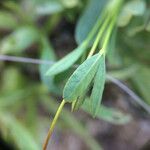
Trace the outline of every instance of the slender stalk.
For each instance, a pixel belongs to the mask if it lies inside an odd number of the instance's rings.
[[[100,16],[98,18],[96,23],[92,29],[89,33],[85,41],[88,43],[90,42],[96,33],[100,26],[103,22],[104,18],[105,20],[106,10],[104,10],[104,11],[101,16],[101,13]]]
[[[111,36],[113,29],[113,28],[115,25],[115,23],[117,19],[118,14],[120,10],[122,2],[122,0],[119,0],[117,5],[119,5],[115,8],[114,9],[114,13],[111,14],[112,18],[112,20],[106,33],[105,39],[102,46],[102,50],[100,50],[100,54],[106,54],[106,50]]]
[[[110,25],[106,33],[105,39],[102,46],[102,50],[100,50],[100,53],[104,53],[105,55],[107,47],[112,33],[113,27],[114,27],[116,18],[114,18],[110,24]]]
[[[108,24],[110,20],[110,16],[105,16],[107,17],[104,23],[100,29],[98,33],[95,41],[92,47],[88,56],[88,58],[92,56],[94,53],[99,43],[100,39],[102,36],[104,32],[105,31]]]
[[[66,100],[62,100],[62,101],[58,109],[52,122],[48,132],[47,136],[43,145],[43,150],[46,150],[47,148],[48,143],[52,135],[54,129],[59,116],[66,102],[64,101]]]

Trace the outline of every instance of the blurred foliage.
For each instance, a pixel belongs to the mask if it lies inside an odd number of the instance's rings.
[[[105,6],[106,0],[100,0],[101,2],[97,4],[97,0],[82,1],[76,0],[15,0],[9,1],[5,0],[0,2],[0,55],[4,54],[30,57],[30,53],[37,51],[36,52],[34,57],[46,60],[55,61],[57,60],[57,53],[53,47],[53,43],[49,38],[55,29],[59,24],[64,19],[73,24],[77,24],[75,31],[75,37],[77,44],[81,44],[89,31],[95,23],[97,17],[97,12]],[[46,71],[51,66],[42,64],[39,66],[39,70],[35,67],[36,74],[30,75],[26,73],[28,69],[32,73],[33,66],[14,63],[8,63],[0,62],[0,134],[6,142],[11,144],[20,149],[36,150],[40,149],[45,135],[45,131],[44,126],[48,127],[49,123],[49,116],[44,115],[42,111],[50,112],[52,116],[54,115],[58,105],[56,100],[52,95],[62,96],[62,89],[66,80],[74,70],[73,68],[67,70],[62,74],[51,77],[45,76]],[[107,69],[109,74],[122,80],[130,82],[130,86],[140,95],[147,104],[150,104],[150,79],[149,81],[150,71],[149,67],[150,63],[149,57],[150,53],[150,7],[148,4],[148,0],[131,0],[129,1],[125,1],[116,25],[116,29],[112,35],[111,41],[108,48],[109,52],[107,58]],[[99,145],[84,126],[73,115],[69,113],[68,109],[64,109],[60,122],[64,120],[66,126],[75,133],[82,137],[85,143],[92,149],[99,149]],[[130,115],[124,114],[118,110],[104,106],[102,106],[96,117],[115,124],[122,124],[127,123],[130,119]],[[38,72],[40,74],[41,82],[38,78]],[[87,107],[82,109],[88,112]],[[79,15],[79,20],[76,22]]]

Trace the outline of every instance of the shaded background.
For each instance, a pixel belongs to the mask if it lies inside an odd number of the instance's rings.
[[[30,149],[41,149],[42,144],[46,135],[51,121],[61,100],[62,89],[66,81],[74,70],[74,66],[64,74],[59,75],[53,79],[44,75],[47,69],[56,61],[66,55],[81,43],[94,24],[99,14],[98,13],[104,8],[107,3],[103,0],[86,0],[82,1],[76,0],[15,0],[9,1],[5,0],[0,2],[0,149],[19,149],[23,150]],[[102,103],[107,108],[100,114],[99,118],[94,119],[88,114],[82,110],[72,113],[70,111],[70,105],[67,105],[61,115],[51,141],[49,145],[49,149],[58,150],[84,150],[93,149],[97,146],[102,147],[106,150],[146,150],[150,149],[150,119],[148,111],[150,102],[150,79],[149,59],[150,53],[150,4],[148,0],[131,0],[124,3],[119,16],[117,24],[111,39],[107,61],[107,69],[108,77],[104,92]],[[132,91],[125,89],[127,85]],[[22,58],[33,58],[32,60]]]

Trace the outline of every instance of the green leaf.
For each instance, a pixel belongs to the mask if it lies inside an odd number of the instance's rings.
[[[20,89],[24,86],[26,82],[26,78],[22,75],[20,70],[16,67],[17,68],[10,66],[12,67],[6,67],[4,71],[1,74],[1,88],[0,92],[4,91],[4,92],[8,91],[6,92],[14,91],[18,89]]]
[[[87,91],[86,89],[84,93],[82,93],[82,95],[77,98],[77,100],[72,103],[72,111],[78,110],[82,105],[85,99],[88,88],[87,87]]]
[[[146,28],[145,26],[146,31],[150,32],[150,21],[149,21],[146,26]]]
[[[25,49],[28,48],[28,47],[39,39],[39,35],[37,31],[37,30],[30,26],[25,26],[27,27],[22,27],[17,30],[8,36],[4,38],[0,44],[0,51],[1,51],[0,53],[3,54],[9,53],[20,52]]]
[[[78,44],[80,45],[87,37],[92,28],[94,27],[95,23],[98,19],[104,7],[107,2],[107,0],[90,0],[85,10],[79,19],[77,23],[75,34],[75,38]],[[94,41],[92,40],[90,43],[91,43]]]
[[[125,6],[126,12],[129,12],[133,15],[138,16],[142,16],[143,15],[146,8],[146,5],[144,1],[140,0],[131,0],[133,1],[129,1]]]
[[[76,6],[80,3],[80,0],[68,0],[70,1],[66,0],[61,0],[62,5],[67,8],[72,8]]]
[[[40,74],[41,79],[43,83],[47,86],[49,91],[56,94],[60,94],[62,90],[55,84],[54,79],[55,77],[54,76],[50,76],[50,77],[45,75],[45,74],[51,65],[41,64],[39,68]],[[42,48],[41,59],[44,60],[55,61],[56,59],[56,57],[53,49],[50,45],[47,39],[45,38],[43,38],[41,42],[42,46]]]
[[[12,108],[13,106],[17,106],[19,103],[24,101],[24,99],[28,99],[30,95],[34,94],[33,93],[32,89],[31,89],[28,87],[24,87],[16,90],[10,91],[1,91],[0,94],[0,109],[6,107],[10,107]]]
[[[85,43],[84,43],[78,47],[73,51],[66,56],[64,57],[55,64],[47,71],[46,75],[52,76],[60,73],[68,69],[69,68],[76,62],[86,49],[87,47]]]
[[[4,11],[0,11],[0,28],[3,29],[14,29],[17,25],[18,24],[16,19],[11,13]]]
[[[144,1],[140,0],[134,0],[127,2],[124,6],[119,16],[118,22],[118,26],[123,27],[129,24],[130,21],[133,16],[142,16],[144,13],[146,9],[146,5]]]
[[[121,113],[119,110],[113,108],[109,108],[103,105],[102,105],[100,106],[99,106],[97,111],[96,118],[103,119],[105,121],[115,124],[124,124],[128,123],[131,119],[131,116],[130,115]],[[91,105],[90,107],[90,105],[91,103],[89,98],[87,98],[84,102],[82,106],[82,109],[88,113],[92,115],[91,111],[90,110]]]
[[[100,54],[97,54],[93,56],[84,61],[75,71],[72,75],[68,80],[64,88],[63,97],[66,101],[71,102],[75,100],[77,100],[78,96],[81,96],[87,89],[92,80],[93,79],[96,72],[99,64]]]
[[[120,67],[121,63],[121,58],[118,51],[116,50],[118,50],[116,46],[117,38],[117,33],[118,31],[116,26],[115,29],[114,29],[110,38],[110,40],[107,47],[107,55],[106,56],[108,60],[108,66],[111,67]]]
[[[98,108],[99,108],[102,97],[103,92],[104,88],[105,81],[106,75],[105,60],[105,55],[102,55],[100,58],[100,64],[98,70],[94,79],[94,85],[92,91],[91,98],[90,96],[91,107],[91,111],[93,116],[95,117],[96,113],[97,115]]]
[[[35,10],[36,14],[41,15],[47,15],[56,13],[60,12],[64,10],[64,7],[59,1],[55,0],[45,0],[47,1],[39,0],[41,1],[37,1],[35,4]]]
[[[117,23],[119,27],[123,27],[129,24],[130,21],[132,17],[132,14],[128,11],[125,9],[123,9],[119,15],[118,19],[118,23]]]
[[[108,70],[108,75],[112,76],[113,77],[118,79],[123,80],[133,77],[136,73],[138,69],[138,66],[135,64],[131,65],[129,67],[125,67],[122,69],[116,69],[109,71]]]
[[[124,114],[118,110],[116,109],[107,107],[102,105],[100,109],[99,111],[98,109],[97,117],[109,122],[115,124],[124,124],[128,123],[131,119],[131,116],[126,114]]]
[[[39,0],[35,2],[35,13],[38,15],[48,15],[61,12],[65,10],[67,8],[71,8],[75,7],[79,4],[79,0],[60,0],[62,1],[58,0]]]
[[[135,76],[133,76],[132,80],[136,86],[137,89],[143,97],[146,102],[150,105],[150,82],[149,78],[150,74],[150,69],[146,67],[142,66],[141,65]]]
[[[1,123],[2,123],[0,128],[2,128],[2,126],[3,124],[5,128],[7,128],[8,133],[11,138],[15,143],[18,147],[19,149],[24,150],[40,150],[40,148],[38,144],[37,144],[32,136],[28,130],[17,121],[14,117],[9,114],[5,113],[0,113],[0,119]]]

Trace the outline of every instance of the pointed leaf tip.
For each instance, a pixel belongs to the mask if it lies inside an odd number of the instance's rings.
[[[73,51],[63,58],[53,65],[46,73],[47,76],[53,76],[62,72],[66,70],[72,66],[80,57],[86,49],[87,48],[86,44],[83,43],[83,44],[78,47]]]

